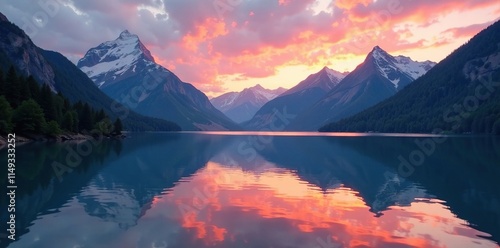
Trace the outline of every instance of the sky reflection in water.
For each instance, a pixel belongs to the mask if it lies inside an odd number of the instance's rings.
[[[85,159],[81,167],[86,169],[68,174],[61,183],[52,177],[41,183],[35,176],[30,182],[34,191],[21,195],[20,206],[26,217],[19,222],[26,223],[20,239],[8,247],[317,247],[498,247],[499,230],[498,183],[495,179],[500,175],[498,166],[500,141],[494,138],[480,137],[454,137],[439,145],[434,153],[408,178],[397,177],[398,155],[406,156],[416,149],[414,139],[423,137],[383,137],[235,136],[185,133],[181,134],[135,134],[118,144],[101,144],[109,148],[95,149],[94,159]],[[31,160],[42,154],[49,148],[27,147],[25,153],[36,151]],[[49,158],[41,164],[54,161]]]

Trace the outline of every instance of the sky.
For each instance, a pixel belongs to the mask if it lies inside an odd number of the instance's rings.
[[[23,29],[39,47],[60,52],[75,63],[90,49],[105,41],[116,39],[124,29],[136,34],[151,52],[157,62],[172,71],[184,81],[190,83],[211,97],[230,91],[237,91],[258,84],[271,89],[280,87],[291,88],[309,75],[318,71],[325,66],[341,72],[353,70],[377,44],[392,55],[404,55],[419,61],[429,60],[438,62],[500,17],[500,2],[495,0],[325,0],[100,0],[19,0],[0,2],[0,10],[11,21]]]

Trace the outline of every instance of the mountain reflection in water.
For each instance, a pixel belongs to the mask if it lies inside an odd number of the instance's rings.
[[[450,137],[443,143],[437,144],[434,152],[406,178],[397,173],[401,163],[400,157],[407,158],[416,148],[415,139],[423,140],[427,137],[368,136],[358,135],[339,136],[271,135],[226,135],[210,133],[152,133],[148,134],[132,134],[124,141],[108,140],[94,146],[91,154],[84,157],[71,173],[64,174],[59,182],[51,166],[54,161],[65,163],[68,144],[32,144],[18,147],[18,163],[18,239],[7,247],[321,247],[498,247],[497,243],[500,239],[500,166],[500,139],[492,137]],[[6,150],[1,150],[0,159],[6,157]]]

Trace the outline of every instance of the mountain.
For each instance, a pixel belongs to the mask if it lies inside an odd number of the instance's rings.
[[[260,84],[253,87],[247,88],[240,92],[229,92],[214,98],[210,100],[213,105],[231,119],[237,123],[239,123],[250,120],[254,115],[264,104],[277,97],[287,90],[281,87],[273,90],[263,88]]]
[[[56,91],[55,72],[41,52],[44,51],[36,46],[26,34],[22,30],[12,23],[2,14],[0,20],[0,34],[2,34],[0,38],[0,48],[1,68],[5,73],[12,64],[16,69],[16,71],[23,75],[31,75],[39,82],[46,84],[54,91]]]
[[[467,43],[456,50],[434,67],[427,73],[392,97],[352,117],[322,127],[320,131],[361,131],[426,133],[446,131],[456,133],[470,132],[475,133],[495,133],[500,134],[500,95],[499,91],[500,81],[500,32],[500,22],[496,22],[475,36]]]
[[[290,125],[288,129],[313,131],[330,122],[350,116],[376,104],[393,95],[430,70],[436,63],[428,61],[422,62],[416,62],[407,57],[401,56],[393,57],[376,45],[363,62],[320,100],[309,108],[298,115]]]
[[[341,73],[325,67],[318,72],[309,76],[297,85],[281,94],[281,95],[265,104],[257,112],[249,121],[242,123],[245,128],[252,130],[262,130],[267,129],[276,130],[282,130],[291,121],[282,117],[292,118],[319,100],[345,77],[347,73]],[[278,121],[283,123],[275,123]]]
[[[154,58],[149,51],[140,40],[138,36],[125,30],[115,40],[105,42],[89,50],[77,64],[80,69],[87,74],[102,91],[115,100],[146,116],[172,120],[181,125],[183,130],[230,130],[239,129],[238,125],[233,122],[211,104],[207,96],[192,85],[181,81],[175,74],[155,62]]]
[[[350,73],[346,72],[342,73],[331,69],[325,66],[322,70],[315,74],[311,75],[303,81],[294,87],[284,93],[283,95],[289,95],[297,93],[302,93],[309,90],[309,89],[318,88],[325,92],[329,91],[335,86],[345,77]]]
[[[105,88],[125,78],[132,76],[135,72],[144,70],[145,68],[152,69],[160,66],[157,66],[153,57],[150,52],[142,43],[136,35],[132,34],[127,30],[124,30],[116,40],[102,43],[98,47],[90,49],[83,58],[79,60],[77,66],[84,72],[101,88]]]
[[[47,51],[37,47],[25,33],[18,27],[9,21],[4,15],[0,15],[0,69],[6,71],[11,65],[15,67],[16,71],[25,76],[32,76],[40,83],[46,84],[55,92],[60,92],[73,103],[80,101],[88,103],[95,109],[102,109],[113,119],[119,117],[121,118],[126,129],[132,131],[179,130],[179,126],[174,123],[167,121],[143,116],[136,113],[115,102],[99,90],[89,78],[69,60],[59,53],[51,51]]]

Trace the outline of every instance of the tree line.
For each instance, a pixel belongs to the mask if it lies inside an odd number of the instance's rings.
[[[0,134],[5,134],[11,132],[30,134],[42,134],[50,136],[55,136],[64,133],[91,133],[95,135],[117,135],[121,134],[123,128],[121,119],[117,118],[112,122],[111,118],[105,113],[103,109],[94,109],[88,103],[79,101],[73,104],[65,97],[60,92],[56,94],[48,84],[39,84],[32,76],[24,77],[19,75],[12,65],[5,75],[0,68]]]
[[[455,78],[463,78],[453,83],[458,86],[452,87],[433,87],[428,84],[422,84],[414,91],[405,91],[371,108],[351,117],[324,126],[318,131],[337,132],[365,132],[369,131],[391,133],[431,133],[436,132],[455,133],[490,134],[500,135],[500,92],[497,90],[491,93],[486,90],[479,81],[469,82],[460,74],[454,72]],[[482,100],[474,98],[476,88],[489,95],[486,99]],[[493,78],[494,82],[500,82],[500,72],[495,72]],[[427,79],[436,82],[441,82],[431,74]],[[414,92],[423,93],[416,98]],[[447,70],[444,74],[453,72]]]

